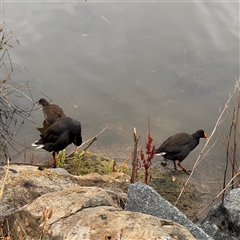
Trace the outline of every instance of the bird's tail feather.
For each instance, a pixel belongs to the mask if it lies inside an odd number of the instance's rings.
[[[33,143],[32,142],[32,146],[36,147],[36,149],[43,148],[45,146],[42,144],[38,145],[40,144],[36,144],[37,142],[37,141]]]
[[[165,152],[162,152],[158,153],[154,153],[158,156],[163,156],[167,153]]]

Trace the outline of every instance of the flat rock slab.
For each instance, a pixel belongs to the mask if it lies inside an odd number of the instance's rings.
[[[83,239],[90,240],[114,240],[119,239],[138,240],[175,239],[188,240],[195,239],[186,228],[171,221],[162,219],[149,215],[134,212],[124,211],[117,206],[105,190],[97,187],[73,187],[59,191],[46,194],[38,198],[31,203],[24,206],[8,217],[9,226],[14,239],[19,239],[20,235],[25,239],[29,239],[33,240],[38,239],[52,239],[56,240],[60,239],[83,240]]]
[[[71,187],[82,186],[98,186],[106,189],[114,195],[116,200],[122,198],[126,198],[126,194],[129,184],[129,176],[123,173],[114,173],[107,175],[101,175],[96,173],[83,176],[75,176],[60,168],[52,169],[45,169],[41,171],[35,166],[11,165],[6,178],[7,166],[0,167],[0,187],[3,187],[3,192],[2,199],[0,199],[0,218],[8,215],[26,204],[30,203],[37,198],[47,193],[58,191]]]

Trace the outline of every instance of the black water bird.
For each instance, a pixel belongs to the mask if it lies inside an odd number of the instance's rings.
[[[55,168],[57,165],[57,161],[55,156],[55,152],[56,153],[64,149],[73,142],[76,146],[80,146],[82,142],[81,130],[81,126],[80,122],[69,117],[64,116],[58,119],[41,134],[40,135],[41,138],[37,141],[32,144],[32,146],[37,146],[37,148],[42,148],[49,152],[52,152]]]
[[[192,134],[184,133],[178,133],[172,136],[171,136],[166,140],[165,140],[159,148],[155,150],[155,154],[158,156],[162,156],[166,159],[168,159],[174,161],[174,169],[177,170],[176,161],[178,161],[178,166],[182,168],[185,172],[189,173],[183,165],[181,165],[181,162],[188,156],[190,152],[196,148],[199,143],[199,139],[202,138],[208,138],[206,134],[203,130],[197,130],[196,132]]]

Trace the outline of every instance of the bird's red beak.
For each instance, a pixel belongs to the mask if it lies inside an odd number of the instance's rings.
[[[208,137],[204,131],[204,138],[207,139],[208,139]]]

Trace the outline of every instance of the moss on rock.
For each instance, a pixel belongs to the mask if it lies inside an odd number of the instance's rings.
[[[98,173],[103,175],[111,173],[114,171],[119,172],[123,172],[131,176],[131,165],[124,163],[124,161],[117,164],[115,160],[113,159],[89,152],[84,151],[80,153],[75,153],[73,157],[67,159],[64,164],[61,164],[61,167],[63,167],[70,173],[74,175],[83,175],[93,173]],[[153,176],[149,184],[152,187],[164,198],[173,204],[175,203],[180,192],[188,176],[185,172],[181,171],[177,171],[173,173],[171,170],[166,170],[166,168],[162,166],[158,167],[154,167],[150,168],[150,174]],[[178,207],[184,214],[190,218],[196,214],[198,207],[200,199],[199,194],[197,190],[193,184],[189,182],[184,193],[181,198]],[[144,169],[140,169],[138,173],[139,181],[144,182]]]

